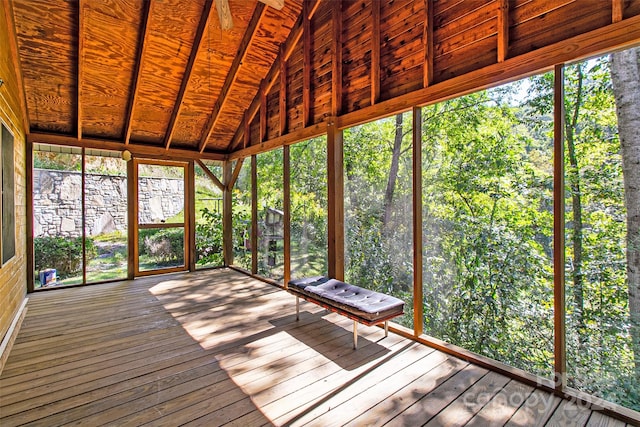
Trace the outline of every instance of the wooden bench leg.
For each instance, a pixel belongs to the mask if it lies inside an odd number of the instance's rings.
[[[357,321],[354,320],[353,323],[353,348],[356,349],[357,349],[358,334],[357,333]]]
[[[385,337],[388,337],[388,321],[385,321],[384,327],[385,331]]]
[[[296,321],[300,320],[299,319],[299,298],[300,297],[296,296]]]

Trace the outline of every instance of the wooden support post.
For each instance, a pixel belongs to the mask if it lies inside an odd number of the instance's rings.
[[[186,188],[185,197],[187,202],[186,205],[187,206],[185,220],[186,229],[185,232],[185,244],[188,245],[188,264],[189,271],[195,271],[196,267],[196,252],[195,229],[195,220],[196,216],[195,209],[195,161],[189,160],[187,167],[187,176],[185,190]]]
[[[27,292],[32,293],[34,290],[34,272],[35,268],[34,263],[34,242],[33,223],[34,219],[33,214],[33,157],[33,143],[27,139],[26,144],[26,157],[25,161],[26,179],[26,216],[26,241],[27,245],[26,250],[26,261],[27,269],[26,273],[27,281]]]
[[[344,188],[343,165],[343,131],[337,128],[335,124],[335,118],[331,118],[328,124],[327,131],[327,164],[328,174],[327,176],[328,188],[328,272],[330,277],[340,280],[344,280]]]
[[[232,161],[225,161],[223,164],[223,182],[224,186],[223,193],[223,251],[224,265],[227,266],[233,265],[234,260],[233,253],[233,241],[232,204],[232,195],[233,185],[231,185],[232,177]]]
[[[554,79],[554,201],[553,205],[554,217],[553,257],[554,277],[554,345],[555,367],[555,386],[557,390],[563,390],[566,385],[566,346],[565,323],[565,234],[564,153],[564,65],[556,65]]]
[[[353,346],[354,350],[357,349],[358,334],[357,331],[357,321],[354,320],[353,323]]]
[[[84,146],[81,150],[81,233],[82,241],[81,245],[82,253],[82,285],[86,284],[87,261],[86,252],[86,185],[85,176],[86,172],[85,155],[85,149]]]
[[[138,264],[136,255],[138,243],[137,240],[138,213],[137,200],[137,194],[135,194],[137,177],[137,163],[134,159],[127,162],[127,177],[128,231],[128,268],[127,277],[130,281],[134,279]]]
[[[251,158],[251,232],[251,258],[252,256],[251,270],[252,274],[257,274],[258,270],[258,240],[257,236],[258,230],[258,211],[257,188],[257,156],[253,155]]]
[[[290,179],[290,146],[286,144],[283,148],[283,201],[284,211],[283,226],[284,234],[283,238],[284,250],[284,276],[283,280],[285,289],[288,289],[288,283],[291,278],[291,234],[290,230],[291,224],[291,214]]]
[[[422,131],[421,125],[422,121],[422,109],[414,106],[413,111],[413,221],[413,269],[414,273],[413,282],[413,311],[414,335],[419,336],[423,334],[423,254],[422,229]]]

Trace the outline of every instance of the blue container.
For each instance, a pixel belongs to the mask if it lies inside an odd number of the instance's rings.
[[[39,277],[41,286],[45,286],[56,283],[56,273],[57,273],[56,269],[47,269],[39,272]]]

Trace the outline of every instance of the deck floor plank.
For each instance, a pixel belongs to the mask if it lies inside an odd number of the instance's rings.
[[[280,289],[230,269],[221,269],[142,278],[134,280],[30,294],[27,314],[0,378],[0,425],[76,425],[233,426],[308,425],[326,426],[349,425],[506,425],[510,426],[559,425],[602,427],[624,427],[624,423],[555,396],[391,333],[387,338],[380,327],[359,327],[359,349],[352,349],[352,321],[309,303],[301,303],[300,321],[295,319],[295,298]]]

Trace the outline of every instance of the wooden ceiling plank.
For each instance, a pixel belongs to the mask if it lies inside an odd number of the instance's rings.
[[[195,62],[202,45],[203,38],[205,31],[209,26],[213,11],[213,0],[206,0],[203,9],[194,40],[192,48],[183,77],[177,98],[176,99],[164,140],[165,149],[169,149],[173,135],[175,131],[177,120],[181,112],[184,105],[184,100],[187,89],[192,76]]]
[[[427,87],[431,85],[433,81],[434,61],[434,7],[433,0],[425,0],[425,9],[424,32],[424,55],[423,78],[423,86]]]
[[[258,2],[256,8],[238,49],[237,53],[224,83],[219,97],[214,104],[213,110],[209,118],[205,131],[199,144],[198,150],[203,153],[206,146],[220,115],[221,111],[228,99],[228,94],[232,85],[234,84],[237,78],[239,70],[245,58],[251,43],[257,34],[257,30],[265,14],[266,8],[264,3]]]
[[[343,44],[342,27],[342,1],[334,1],[332,9],[333,32],[332,49],[332,83],[331,112],[333,116],[337,116],[341,114],[342,109],[343,77],[343,70],[342,63],[343,53],[342,48]]]
[[[6,23],[8,31],[9,41],[9,47],[12,64],[16,74],[16,80],[18,91],[18,96],[22,115],[21,119],[24,132],[28,135],[30,131],[30,124],[26,94],[23,82],[24,80],[18,48],[18,42],[16,32],[15,18],[13,10],[13,1],[9,0],[3,0],[3,5],[5,12]]]
[[[138,50],[136,58],[136,66],[134,72],[133,86],[131,90],[129,101],[128,113],[126,121],[124,139],[124,144],[129,145],[131,135],[133,119],[135,111],[142,75],[143,62],[145,57],[145,53],[148,46],[148,38],[150,30],[150,19],[153,8],[154,0],[144,1],[145,9],[143,13],[142,26],[139,37],[138,46]]]
[[[195,159],[196,163],[202,168],[205,173],[212,181],[221,191],[224,191],[225,187],[219,179],[211,172],[203,161],[199,159]]]
[[[502,62],[507,59],[508,55],[509,35],[509,0],[497,0],[499,3],[498,11],[497,40],[497,61]]]
[[[303,128],[307,126],[309,122],[311,96],[310,92],[311,78],[311,70],[312,66],[311,59],[311,21],[307,17],[309,14],[309,0],[305,0],[303,3],[303,17],[304,15],[302,36],[303,42],[303,66],[302,70],[303,76],[302,111]]]
[[[27,137],[27,141],[34,143],[42,143],[54,145],[59,145],[90,148],[105,150],[118,151],[129,150],[134,156],[141,157],[146,157],[160,159],[175,159],[194,160],[198,159],[217,160],[222,161],[227,160],[228,156],[223,153],[199,153],[194,150],[171,148],[167,150],[162,146],[154,146],[143,144],[130,143],[126,146],[123,141],[119,141],[91,138],[87,138],[79,139],[74,136],[69,136],[39,132],[31,132]]]
[[[380,10],[381,6],[379,1],[372,1],[372,12],[371,16],[372,22],[371,45],[371,106],[377,103],[380,97],[380,47],[381,43],[380,32]]]
[[[77,126],[77,135],[78,139],[82,139],[82,122],[83,118],[82,103],[82,84],[84,80],[84,25],[85,27],[84,9],[86,5],[86,0],[79,0],[78,5],[78,17],[77,40],[77,77],[76,82],[77,86],[76,91],[76,104]]]

